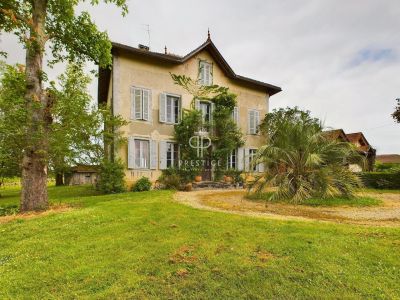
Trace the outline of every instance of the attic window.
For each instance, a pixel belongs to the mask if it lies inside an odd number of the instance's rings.
[[[205,85],[207,86],[212,85],[213,81],[213,75],[212,68],[212,64],[205,61],[200,61],[199,66],[199,81],[201,85]]]

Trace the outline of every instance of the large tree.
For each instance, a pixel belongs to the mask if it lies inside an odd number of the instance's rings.
[[[100,32],[92,21],[88,12],[84,11],[78,14],[75,9],[79,3],[88,2],[84,0],[9,0],[0,2],[0,32],[7,32],[14,33],[26,50],[26,61],[25,76],[26,83],[24,96],[28,125],[25,134],[26,147],[23,154],[22,167],[22,179],[21,210],[25,211],[48,208],[47,186],[49,133],[49,125],[51,121],[50,111],[53,99],[43,92],[43,80],[45,76],[43,69],[43,60],[46,48],[50,49],[51,53],[50,63],[56,63],[61,61],[82,62],[87,60],[94,61],[103,68],[111,64],[111,44],[105,32]],[[127,12],[126,0],[103,0],[107,3],[113,3],[122,8],[123,15]],[[98,4],[100,0],[91,0],[90,4]]]

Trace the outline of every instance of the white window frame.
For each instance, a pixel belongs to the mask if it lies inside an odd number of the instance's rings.
[[[252,162],[253,159],[257,152],[257,148],[249,148],[249,159],[248,157],[249,165],[249,170],[252,172],[259,172],[259,164],[253,166],[253,168],[251,171],[250,169]],[[252,153],[253,152],[255,153]]]
[[[131,118],[132,120],[141,121],[151,121],[152,117],[152,94],[150,89],[145,88],[141,87],[134,86],[132,87],[131,88]],[[140,103],[141,107],[139,116],[137,116],[136,105],[136,93],[139,92],[140,94]],[[145,103],[145,98],[144,96],[146,92],[148,96],[147,101],[147,103]],[[147,116],[146,113],[146,106],[147,108]]]
[[[228,158],[227,168],[237,170],[238,168],[238,149],[233,149]],[[232,159],[233,157],[235,158],[234,160]],[[233,164],[235,165],[233,168]]]
[[[166,165],[165,163],[166,168],[172,168],[180,166],[179,165],[179,161],[180,151],[178,143],[171,141],[166,141],[166,154],[165,152]],[[172,165],[168,166],[168,159],[167,157],[168,153],[169,145],[173,145],[173,146],[178,148],[177,151],[177,157],[174,157],[175,151],[172,151],[171,154],[171,164]]]
[[[253,135],[257,135],[259,134],[260,116],[260,111],[256,109],[249,109],[248,112],[248,134]]]
[[[199,80],[200,84],[205,86],[209,86],[213,84],[213,64],[204,60],[200,60],[199,65]]]
[[[135,150],[134,161],[134,165],[135,169],[150,169],[151,154],[150,147],[150,141],[149,139],[141,138],[135,138],[134,143]],[[146,162],[144,159],[143,145],[142,142],[147,142],[147,155],[148,159]],[[136,142],[139,142],[139,152],[140,150],[139,157],[139,165],[137,165],[137,163],[136,159],[138,155],[137,151],[136,150]]]
[[[169,93],[166,93],[166,97],[165,118],[167,124],[179,124],[181,120],[182,108],[182,99],[180,95],[173,94]],[[171,99],[177,100],[178,104],[178,116],[176,116],[175,108],[173,105],[171,108],[171,117],[169,121],[168,118],[168,100]],[[171,102],[174,103],[174,101]]]

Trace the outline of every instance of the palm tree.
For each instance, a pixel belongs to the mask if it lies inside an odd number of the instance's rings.
[[[263,192],[267,186],[276,186],[276,191],[270,196],[271,200],[287,199],[294,203],[299,203],[307,198],[316,197],[326,198],[335,196],[350,197],[354,195],[355,189],[361,186],[361,182],[358,176],[349,170],[348,163],[362,159],[351,144],[332,139],[323,132],[321,123],[316,119],[311,118],[309,113],[295,109],[278,109],[267,115],[260,128],[267,138],[267,144],[259,148],[254,160],[254,164],[263,163],[265,171],[262,175],[256,177],[254,181],[250,186],[250,191]]]

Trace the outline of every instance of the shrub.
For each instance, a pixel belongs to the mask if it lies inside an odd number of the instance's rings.
[[[162,170],[162,175],[159,177],[158,181],[162,184],[164,188],[168,189],[181,190],[182,180],[179,174],[173,169]]]
[[[120,160],[117,160],[113,162],[104,159],[100,166],[99,175],[99,179],[97,185],[97,189],[106,194],[114,193],[118,193],[126,191],[126,188],[124,179],[125,175],[124,170],[124,166]]]
[[[360,174],[360,176],[365,186],[369,188],[384,189],[400,189],[400,171],[396,171],[398,172],[391,172],[393,173],[385,172],[365,172]]]
[[[149,191],[151,188],[152,184],[149,178],[143,176],[135,182],[135,183],[132,187],[132,191],[136,192]]]
[[[377,162],[375,165],[375,171],[378,172],[396,172],[400,171],[400,164],[396,163],[381,163]]]

